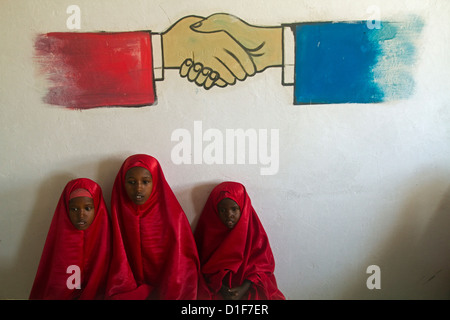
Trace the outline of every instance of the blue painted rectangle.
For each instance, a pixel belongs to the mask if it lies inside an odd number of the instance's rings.
[[[347,22],[334,23],[328,22],[320,23],[300,24],[295,26],[296,49],[294,104],[351,103],[373,103],[383,101],[384,93],[375,81],[374,68],[382,51],[377,35],[380,31],[376,29],[369,29],[365,21]]]

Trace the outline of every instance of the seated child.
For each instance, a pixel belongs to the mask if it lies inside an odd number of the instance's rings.
[[[111,247],[110,240],[109,217],[100,186],[93,181],[85,178],[81,178],[70,181],[63,190],[55,211],[46,240],[38,269],[30,295],[29,299],[55,299],[60,300],[83,299],[104,299]]]
[[[197,250],[190,225],[184,212],[166,180],[159,162],[153,157],[143,154],[139,154],[128,157],[118,172],[113,188],[111,209],[113,232],[113,240],[114,252],[111,265],[111,272],[108,282],[108,298],[113,299],[163,299],[167,300],[184,299],[196,299],[200,270]]]
[[[235,182],[223,182],[213,189],[205,205],[194,234],[198,249],[201,265],[201,271],[209,288],[212,299],[239,300],[243,299],[256,300],[286,299],[278,288],[274,274],[275,263],[266,233],[252,205],[249,197],[243,185]]]

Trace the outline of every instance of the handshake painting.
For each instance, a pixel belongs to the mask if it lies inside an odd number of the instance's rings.
[[[34,45],[34,57],[40,71],[48,80],[48,90],[43,99],[46,103],[74,109],[84,109],[115,106],[126,107],[148,106],[157,103],[156,82],[164,80],[164,70],[177,68],[181,77],[207,90],[215,87],[220,88],[236,85],[269,68],[280,68],[281,85],[293,86],[293,104],[376,103],[409,98],[414,91],[414,70],[417,57],[417,48],[423,24],[419,18],[414,17],[404,21],[380,21],[375,24],[369,21],[310,22],[284,24],[277,26],[260,26],[252,25],[230,14],[218,13],[208,17],[190,16],[183,17],[162,33],[147,31],[109,32],[56,32],[37,35]]]

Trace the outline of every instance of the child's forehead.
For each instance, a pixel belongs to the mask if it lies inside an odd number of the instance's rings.
[[[90,204],[94,203],[94,202],[93,198],[85,196],[78,196],[80,197],[75,197],[70,199],[69,202],[69,204],[75,205],[86,204]]]

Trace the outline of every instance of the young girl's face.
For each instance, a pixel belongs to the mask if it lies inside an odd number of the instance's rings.
[[[131,201],[137,205],[141,205],[145,203],[149,198],[151,194],[153,186],[152,177],[151,173],[146,169],[142,167],[134,167],[127,171],[125,178],[125,186],[126,192]]]
[[[95,208],[93,199],[89,197],[75,197],[69,201],[69,217],[73,225],[79,230],[86,230],[90,226],[94,219],[95,215]]]
[[[241,215],[241,213],[239,205],[233,200],[229,198],[223,198],[218,204],[218,211],[219,217],[222,222],[227,228],[232,229],[233,229],[239,220]]]

